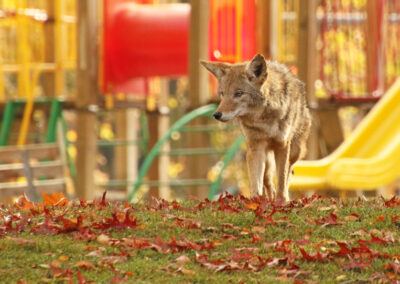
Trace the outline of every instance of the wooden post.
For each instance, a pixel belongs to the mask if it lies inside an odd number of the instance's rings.
[[[93,199],[95,195],[94,180],[93,174],[95,169],[96,143],[97,136],[95,131],[96,119],[96,115],[94,111],[97,104],[99,91],[98,86],[98,9],[99,0],[77,1],[77,13],[78,17],[77,36],[78,49],[77,68],[77,95],[76,99],[77,115],[77,132],[78,136],[77,141],[77,187],[76,185],[77,196],[88,200]]]
[[[189,52],[189,85],[190,107],[193,108],[199,107],[207,102],[209,92],[208,77],[209,75],[205,69],[200,64],[200,59],[208,59],[208,32],[209,10],[209,0],[191,0],[190,29]]]
[[[299,1],[299,26],[298,63],[299,77],[306,85],[308,103],[312,106],[317,106],[317,101],[315,95],[315,84],[317,68],[316,59],[317,58],[316,53],[317,26],[316,14],[317,0],[309,0],[307,1]],[[318,158],[318,137],[316,123],[313,123],[308,144],[308,159],[314,159]],[[313,120],[315,121],[316,117],[315,113],[313,113]]]
[[[271,58],[270,45],[270,38],[271,16],[270,9],[271,7],[271,0],[265,0],[261,1],[256,1],[257,13],[257,50],[267,58]]]
[[[208,33],[209,11],[209,0],[191,0],[190,32],[189,51],[189,86],[190,108],[193,109],[205,104],[207,102],[209,94],[209,81],[208,83],[209,74],[200,64],[201,59],[208,59]],[[188,178],[194,179],[205,178],[209,166],[207,156],[197,156],[194,158],[189,156],[188,172]],[[207,133],[194,133],[188,134],[188,147],[193,148],[205,148],[209,143]],[[203,198],[207,197],[207,187],[201,186],[191,187],[189,194]],[[208,117],[201,119],[197,119],[190,124],[192,125],[203,125],[209,121]]]
[[[379,95],[383,93],[384,87],[384,62],[383,31],[383,27],[384,17],[383,12],[384,1],[380,0],[367,0],[367,38],[366,42],[367,46],[367,92],[371,94],[375,92]]]
[[[47,9],[48,21],[44,23],[45,43],[45,58],[46,62],[50,62],[54,63],[56,58],[55,57],[55,0],[47,0]],[[43,83],[44,93],[46,97],[55,97],[55,72],[48,72],[43,74]]]

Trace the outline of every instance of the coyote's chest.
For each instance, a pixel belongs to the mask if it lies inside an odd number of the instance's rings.
[[[284,124],[278,120],[270,119],[254,121],[240,120],[240,124],[242,132],[246,139],[247,140],[263,140],[267,142],[279,143],[283,143],[288,140],[290,131],[289,127]]]

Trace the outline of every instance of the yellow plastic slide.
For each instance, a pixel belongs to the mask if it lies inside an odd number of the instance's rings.
[[[295,175],[292,177],[290,189],[295,190],[314,190],[330,188],[346,190],[370,190],[386,185],[395,180],[400,176],[400,79],[398,79],[382,98],[360,123],[351,135],[330,155],[320,160],[312,161],[299,161],[294,168]]]

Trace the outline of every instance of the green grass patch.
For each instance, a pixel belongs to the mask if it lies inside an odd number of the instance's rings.
[[[330,283],[392,282],[400,279],[400,208],[400,200],[395,197],[389,201],[379,197],[368,201],[356,200],[342,200],[316,197],[305,198],[286,204],[276,204],[262,198],[251,200],[238,196],[226,195],[218,201],[198,201],[170,202],[155,200],[148,204],[124,204],[97,200],[93,202],[73,202],[33,204],[26,201],[17,205],[3,205],[0,209],[0,278],[3,283],[67,283],[71,280],[75,283],[124,283],[290,283],[294,281]]]

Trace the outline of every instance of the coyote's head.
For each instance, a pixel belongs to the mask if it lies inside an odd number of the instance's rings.
[[[265,58],[260,54],[256,54],[251,62],[246,62],[233,64],[218,62],[201,61],[201,64],[211,72],[218,80],[219,86],[218,91],[221,101],[217,110],[213,115],[215,119],[225,122],[237,117],[244,116],[249,113],[252,106],[262,105],[264,98],[261,88],[267,77],[267,68]]]

